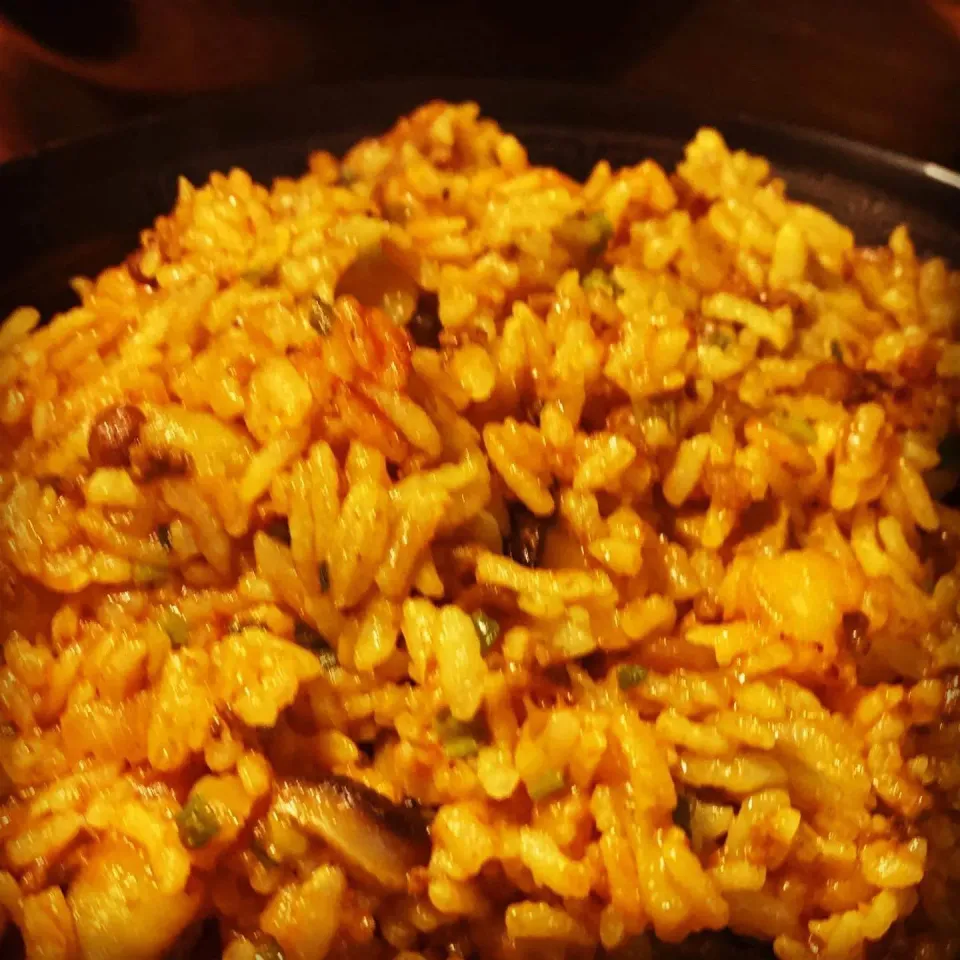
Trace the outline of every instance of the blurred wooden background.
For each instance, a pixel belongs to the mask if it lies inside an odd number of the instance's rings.
[[[89,132],[204,89],[308,80],[330,82],[422,75],[531,77],[611,83],[697,110],[704,118],[741,113],[767,120],[812,126],[960,167],[960,9],[956,0],[590,0],[577,8],[543,0],[393,3],[382,0],[357,0],[337,5],[281,0],[0,0],[0,91],[0,160],[30,151],[49,142]]]

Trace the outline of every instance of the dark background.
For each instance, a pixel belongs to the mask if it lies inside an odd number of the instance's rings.
[[[361,0],[329,4],[290,0],[0,0],[0,160],[162,108],[196,91],[312,81],[339,83],[423,75],[535,78],[608,83],[697,113],[706,120],[738,114],[819,128],[960,168],[960,5],[954,0],[585,0],[574,2],[393,2]]]

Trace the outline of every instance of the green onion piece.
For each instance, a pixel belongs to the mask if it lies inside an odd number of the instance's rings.
[[[271,274],[271,269],[251,269],[241,274],[240,279],[245,281],[253,286],[258,286]]]
[[[779,412],[772,416],[771,421],[776,428],[784,433],[796,442],[805,445],[811,445],[817,442],[817,434],[814,426],[811,421]]]
[[[265,844],[255,834],[251,839],[250,846],[250,850],[261,864],[266,867],[270,868],[278,866],[280,861],[274,858]]]
[[[451,758],[466,758],[477,754],[479,750],[480,745],[476,739],[472,736],[459,736],[445,740],[443,744],[446,755]]]
[[[220,829],[220,824],[212,807],[200,794],[195,793],[190,795],[186,803],[175,818],[181,841],[186,848],[191,850],[200,849],[212,840],[218,833]]]
[[[297,621],[294,632],[294,639],[297,644],[314,653],[326,670],[339,665],[337,655],[330,643],[321,633],[303,621]]]
[[[258,941],[254,947],[253,960],[285,960],[285,955],[282,949],[275,939],[271,937],[267,937]]]
[[[597,268],[588,272],[582,281],[581,285],[583,290],[588,292],[594,290],[603,291],[612,297],[616,292],[614,282],[608,273],[601,269]]]
[[[491,650],[499,637],[501,630],[499,622],[482,610],[477,610],[472,615],[472,620],[480,643],[481,651],[484,655]]]
[[[135,562],[132,567],[132,579],[135,584],[144,586],[149,585],[153,585],[164,582],[169,577],[169,570],[167,567],[144,563]]]
[[[733,336],[726,331],[720,328],[716,328],[707,333],[705,340],[706,345],[719,347],[723,351],[733,343]]]
[[[570,216],[561,223],[556,232],[557,239],[567,247],[582,250],[592,255],[602,253],[613,233],[612,225],[603,212],[596,212],[588,215],[581,213]]]
[[[159,624],[169,638],[173,647],[178,648],[187,644],[189,637],[189,630],[187,622],[181,611],[176,606],[167,606],[160,615]]]
[[[673,811],[672,817],[674,824],[680,827],[689,838],[691,834],[692,803],[689,797],[683,794],[679,794],[677,798],[677,803]]]
[[[636,687],[643,683],[648,674],[647,669],[637,664],[626,664],[620,666],[617,671],[617,680],[619,688],[623,691],[627,691]]]
[[[833,359],[839,363],[844,363],[844,357],[842,347],[839,341],[833,338],[830,343],[830,349]]]
[[[527,785],[527,791],[533,801],[538,802],[565,789],[566,781],[563,772],[558,770],[552,770],[543,774],[532,783]]]
[[[320,335],[325,337],[331,334],[335,322],[336,316],[333,306],[319,296],[312,296],[309,303],[309,321],[311,328]]]
[[[329,565],[327,560],[321,560],[318,565],[318,575],[320,588],[323,593],[328,593],[330,589],[331,585]]]
[[[452,758],[461,758],[471,756],[477,753],[481,744],[486,740],[487,734],[482,717],[478,717],[469,722],[461,721],[445,711],[435,719],[436,731],[447,755]]]

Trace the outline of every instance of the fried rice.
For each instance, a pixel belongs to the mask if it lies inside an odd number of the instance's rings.
[[[857,247],[851,232],[820,209],[790,200],[765,159],[730,150],[716,130],[699,130],[673,174],[649,160],[617,171],[600,162],[584,184],[529,162],[523,145],[470,105],[430,104],[339,159],[316,152],[305,175],[263,187],[237,168],[197,188],[182,180],[173,213],[159,218],[124,264],[74,283],[80,305],[47,321],[23,307],[0,328],[0,921],[33,959],[108,960],[186,956],[211,924],[228,960],[658,957],[768,944],[780,960],[852,960],[868,955],[948,959],[960,949],[960,512],[943,501],[958,477],[960,278],[942,259],[919,259],[904,225],[879,249]]]

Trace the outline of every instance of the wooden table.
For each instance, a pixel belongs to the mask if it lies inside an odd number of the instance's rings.
[[[0,160],[119,121],[176,99],[161,87],[200,88],[260,79],[335,82],[409,75],[528,76],[610,83],[697,110],[704,118],[743,113],[763,119],[812,126],[960,167],[960,13],[955,30],[926,3],[912,0],[587,0],[574,15],[558,3],[497,0],[455,4],[433,0],[416,4],[356,0],[310,16],[311,4],[281,3],[287,17],[283,30],[271,35],[266,21],[244,20],[257,3],[220,4],[231,11],[221,23],[210,17],[196,25],[191,13],[213,0],[164,0],[165,27],[145,31],[146,57],[103,68],[95,63],[87,72],[110,80],[113,89],[85,82],[33,59],[0,26]],[[179,39],[167,72],[164,37]],[[960,9],[954,0],[937,0],[947,11]],[[257,36],[257,48],[243,46]]]

